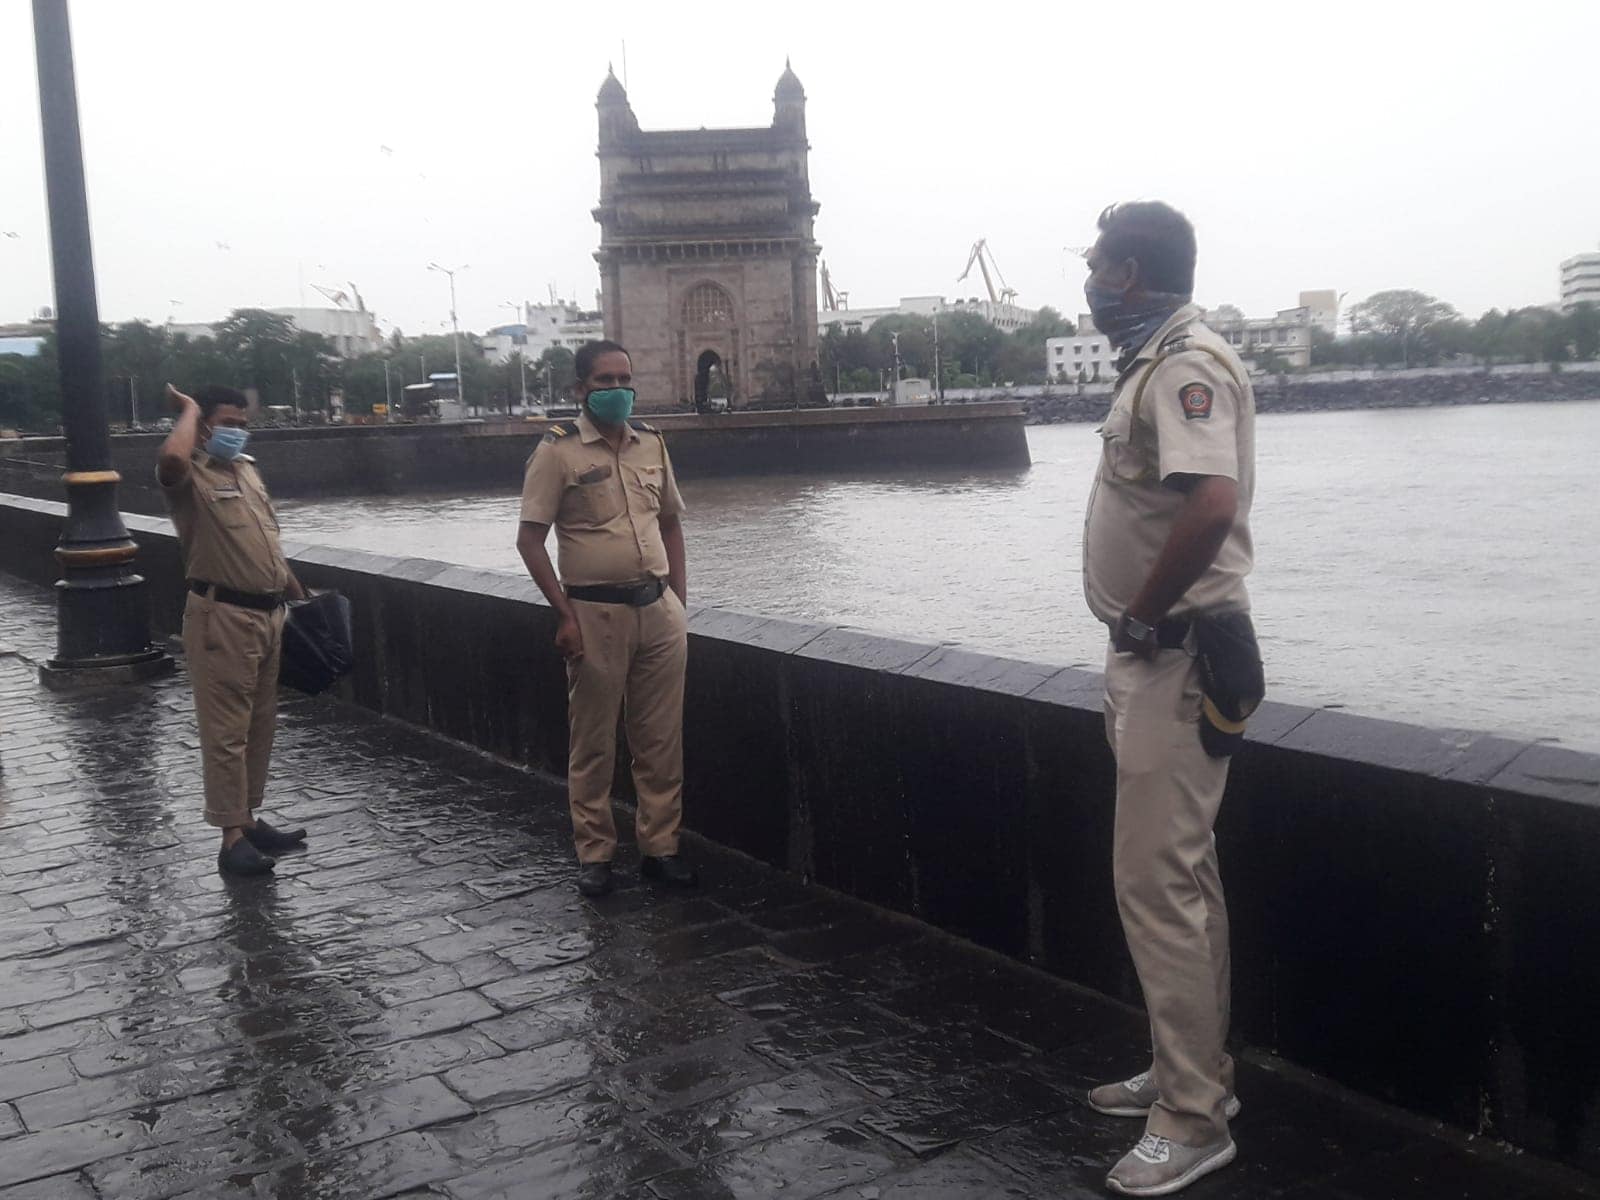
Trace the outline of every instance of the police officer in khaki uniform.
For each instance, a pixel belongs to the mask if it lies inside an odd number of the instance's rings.
[[[176,424],[160,450],[157,474],[181,543],[189,585],[183,625],[183,643],[194,696],[202,753],[206,821],[223,830],[219,866],[224,873],[260,876],[276,864],[268,854],[292,849],[304,843],[305,830],[277,830],[255,816],[263,800],[276,719],[277,683],[286,598],[303,598],[304,592],[281,553],[277,519],[253,459],[242,452],[248,438],[248,399],[235,389],[209,385],[194,399],[168,385],[168,397],[178,411]]]
[[[577,391],[583,408],[577,421],[554,426],[529,459],[524,484],[517,546],[525,565],[560,619],[555,643],[567,660],[569,691],[569,802],[580,868],[577,887],[587,896],[609,892],[617,840],[611,803],[619,710],[624,715],[637,801],[636,833],[645,877],[680,887],[696,886],[697,874],[677,853],[682,809],[682,713],[687,644],[685,547],[680,517],[684,509],[662,435],[652,427],[630,419],[634,398],[629,354],[615,341],[587,342],[576,354]],[[545,548],[552,524],[557,534],[560,578]]]
[[[1229,760],[1208,755],[1199,735],[1202,703],[1194,622],[1203,615],[1248,612],[1244,580],[1253,560],[1248,521],[1254,482],[1254,399],[1247,372],[1229,345],[1204,326],[1191,300],[1196,252],[1193,228],[1182,214],[1161,203],[1128,203],[1102,212],[1085,292],[1096,326],[1121,349],[1119,381],[1102,435],[1102,457],[1086,510],[1083,580],[1090,609],[1112,631],[1105,667],[1105,724],[1118,769],[1113,868],[1119,911],[1149,1013],[1153,1064],[1132,1078],[1093,1089],[1088,1102],[1106,1114],[1146,1117],[1146,1133],[1106,1179],[1111,1191],[1134,1196],[1168,1195],[1232,1161],[1236,1152],[1227,1121],[1238,1112],[1231,1059],[1224,1049],[1229,1019],[1229,933],[1213,830],[1226,782]]]

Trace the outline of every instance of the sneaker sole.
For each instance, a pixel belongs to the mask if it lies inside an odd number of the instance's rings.
[[[1096,1103],[1091,1096],[1087,1102],[1091,1109],[1104,1115],[1129,1118],[1149,1116],[1149,1107],[1121,1106],[1103,1106]],[[1243,1107],[1238,1098],[1234,1096],[1225,1101],[1224,1112],[1226,1119],[1231,1121],[1237,1118]]]
[[[1156,1197],[1170,1195],[1182,1190],[1205,1176],[1230,1164],[1235,1160],[1237,1152],[1236,1144],[1230,1139],[1227,1145],[1216,1154],[1197,1163],[1181,1176],[1165,1183],[1143,1188],[1128,1188],[1108,1176],[1106,1183],[1109,1190],[1117,1194],[1140,1197]]]

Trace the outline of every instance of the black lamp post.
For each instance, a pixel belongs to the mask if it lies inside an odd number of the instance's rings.
[[[172,658],[150,644],[145,580],[133,570],[137,548],[121,518],[117,502],[118,473],[112,469],[100,345],[100,335],[69,26],[66,0],[34,0],[33,9],[57,319],[57,341],[63,401],[68,512],[56,553],[63,577],[58,582],[58,654],[41,669],[41,680],[52,687],[140,680],[172,670]]]

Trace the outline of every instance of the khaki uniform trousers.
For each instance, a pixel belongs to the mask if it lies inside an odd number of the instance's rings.
[[[582,863],[611,861],[617,844],[611,801],[619,711],[624,717],[637,801],[636,836],[641,854],[657,857],[677,854],[682,811],[682,723],[687,644],[687,612],[670,587],[654,604],[643,607],[572,600],[583,643],[583,657],[569,663],[569,802],[578,859]]]
[[[276,720],[278,678],[285,608],[269,612],[230,605],[192,592],[188,595],[183,622],[183,643],[193,692],[201,746],[207,824],[224,828],[245,825],[263,800]]]
[[[1105,672],[1105,725],[1117,767],[1113,871],[1120,917],[1144,996],[1151,1029],[1154,1077],[1160,1093],[1147,1121],[1147,1131],[1191,1147],[1219,1141],[1228,1131],[1222,1105],[1234,1088],[1233,1063],[1224,1048],[1230,1018],[1229,929],[1213,830],[1225,787],[1229,760],[1205,754],[1197,730],[1201,701],[1197,661],[1186,649],[1160,650],[1152,663],[1108,648]]]

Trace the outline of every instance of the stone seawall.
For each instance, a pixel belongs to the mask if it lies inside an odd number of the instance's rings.
[[[676,471],[683,477],[962,466],[980,469],[1029,465],[1022,403],[1004,402],[924,408],[883,408],[651,416],[647,419],[665,432]],[[341,495],[391,495],[431,491],[518,490],[526,461],[549,425],[544,421],[445,425],[375,426],[258,430],[250,443],[275,496],[286,499]],[[0,443],[0,490],[48,499],[60,498],[64,442],[57,437]],[[122,473],[121,504],[127,510],[156,515],[165,510],[152,474],[163,435],[145,434],[112,438],[113,466]]]
[[[1585,948],[1600,944],[1600,756],[1468,732],[1424,728],[1269,702],[1237,758],[1217,832],[1234,933],[1235,1029],[1240,1039],[1384,1099],[1600,1174],[1600,957]],[[692,611],[686,735],[688,823],[702,834],[837,889],[904,912],[1133,1004],[1139,990],[1120,935],[1110,877],[1113,765],[1105,744],[1097,674],[734,612]],[[307,585],[342,589],[354,602],[359,667],[342,691],[347,701],[556,776],[565,771],[565,669],[552,644],[553,616],[527,580],[426,561],[287,544]],[[62,504],[0,496],[0,571],[50,581]],[[130,515],[159,628],[176,630],[183,600],[181,561],[167,523]]]
[[[1554,373],[1546,369],[1536,373],[1523,371],[1435,371],[1339,373],[1369,376],[1365,378],[1325,378],[1314,375],[1288,375],[1259,378],[1254,384],[1258,413],[1328,411],[1560,401],[1600,400],[1600,372],[1572,370]],[[1029,425],[1102,420],[1110,402],[1111,386],[1087,385],[1081,394],[1067,390],[1045,391],[1027,398]]]

